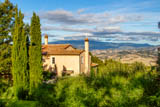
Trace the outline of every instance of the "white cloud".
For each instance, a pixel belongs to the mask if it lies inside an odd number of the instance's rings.
[[[63,10],[61,9],[62,10],[57,10],[42,12],[40,15],[41,19],[47,20],[49,24],[54,23],[54,24],[56,23],[60,24],[73,25],[100,25],[115,24],[125,22],[129,21],[124,17],[126,16],[113,16],[110,14],[106,12],[98,13],[82,13],[81,12],[85,10],[78,10],[81,14],[74,13],[70,11]]]
[[[152,41],[159,40],[160,38],[160,33],[156,32],[152,32],[150,31],[146,32],[142,30],[141,32],[133,31],[131,32],[123,31],[121,27],[122,27],[121,24],[128,23],[128,26],[134,24],[140,25],[142,21],[143,22],[147,20],[144,19],[146,14],[133,13],[113,14],[110,12],[91,13],[85,12],[85,9],[80,9],[75,12],[76,13],[69,11],[61,9],[59,10],[55,10],[43,12],[40,15],[41,19],[46,21],[45,25],[42,25],[42,31],[52,32],[53,31],[58,31],[67,32],[66,36],[64,33],[59,36],[59,38],[68,39],[78,39],[85,38],[87,33],[90,38],[93,39],[102,39],[100,38],[107,39],[111,39],[117,41],[138,41],[143,40]],[[132,22],[136,22],[137,23],[132,23]]]

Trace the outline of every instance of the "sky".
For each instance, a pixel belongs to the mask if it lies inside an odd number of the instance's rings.
[[[25,17],[24,21],[27,23],[30,23],[30,19],[32,16],[33,11],[37,13],[41,20],[41,24],[42,36],[48,33],[49,38],[49,42],[60,40],[79,40],[83,39],[87,37],[90,39],[98,41],[102,41],[120,43],[147,43],[153,45],[160,45],[160,29],[158,29],[158,23],[160,20],[160,0],[10,0],[13,4],[17,4],[19,9],[24,13]]]

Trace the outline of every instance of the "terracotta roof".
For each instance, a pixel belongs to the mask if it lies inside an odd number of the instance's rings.
[[[84,50],[75,49],[74,47],[74,50],[66,50],[66,48],[70,47],[68,46],[73,46],[69,44],[50,44],[48,45],[42,45],[42,54],[55,55],[77,55],[81,54]]]

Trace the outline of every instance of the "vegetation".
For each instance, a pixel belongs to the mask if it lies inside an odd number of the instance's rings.
[[[68,76],[61,78],[59,78],[55,84],[46,84],[44,83],[35,90],[32,97],[29,101],[20,100],[20,101],[15,100],[9,103],[9,104],[16,105],[31,104],[36,107],[36,106],[47,107],[54,106],[77,107],[81,106],[85,107],[89,106],[93,107],[97,106],[120,107],[129,107],[127,106],[136,107],[140,106],[147,107],[156,107],[160,106],[160,84],[158,72],[154,70],[151,71],[151,68],[146,66],[141,63],[136,62],[136,63],[130,65],[111,60],[106,60],[103,64],[98,67],[98,69],[97,74],[87,77],[83,75],[75,77],[68,77]]]
[[[28,75],[29,75],[28,70],[27,64],[28,64],[27,47],[26,48],[27,44],[27,36],[25,34],[23,19],[24,16],[23,15],[20,10],[19,13],[17,8],[16,10],[15,23],[13,35],[13,39],[12,56],[12,69],[13,81],[14,79],[13,84],[15,96],[16,97],[20,99],[25,99],[28,89],[29,84]]]
[[[32,94],[32,92],[33,92],[36,87],[37,89],[40,83],[41,85],[42,81],[42,62],[41,47],[41,36],[40,21],[39,17],[34,13],[33,12],[33,16],[31,20],[30,38],[31,40],[29,51],[29,66],[30,72],[29,70],[30,74],[30,94]]]
[[[15,18],[14,20],[15,8],[12,3],[9,2],[9,0],[5,0],[5,2],[4,3],[0,3],[0,75],[10,74],[11,68],[11,48],[10,44],[12,41],[11,35],[12,27],[13,29]]]
[[[74,77],[65,76],[56,80],[55,83],[51,84],[43,82],[43,80],[47,81],[49,77],[50,79],[54,74],[49,73],[45,72],[42,73],[42,66],[41,43],[41,38],[40,19],[34,12],[31,21],[31,26],[24,24],[23,19],[23,14],[16,8],[15,22],[12,35],[13,37],[13,46],[8,45],[7,44],[8,48],[12,48],[12,74],[13,78],[9,80],[0,78],[0,107],[51,107],[55,106],[74,107],[126,107],[160,107],[160,77],[159,73],[156,68],[150,66],[146,66],[142,63],[136,62],[132,64],[123,64],[119,62],[112,60],[105,60],[104,62],[92,55],[91,61],[99,64],[97,71],[92,71],[90,76],[81,75]],[[4,47],[4,40],[0,39],[0,46]],[[6,58],[9,58],[10,51],[7,50]],[[0,62],[3,61],[3,57],[1,57]],[[10,6],[10,4],[8,0],[4,3],[8,2]],[[30,94],[27,92],[30,91]]]
[[[158,68],[157,66],[157,71],[160,71],[160,48],[158,48],[158,53],[157,64]]]
[[[103,61],[101,60],[97,57],[92,55],[92,53],[88,53],[91,55],[91,62],[99,64],[99,65],[103,64]]]

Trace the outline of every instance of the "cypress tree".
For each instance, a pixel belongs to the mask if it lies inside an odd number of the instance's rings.
[[[27,44],[26,46],[27,42],[26,40],[27,36],[25,34],[23,19],[24,16],[23,15],[20,10],[18,13],[18,9],[16,9],[15,24],[13,34],[13,39],[12,56],[12,68],[13,82],[14,92],[15,96],[19,99],[25,99],[27,95],[29,83],[28,80],[29,80],[28,73],[27,65],[28,61],[27,50]]]
[[[29,48],[30,42],[29,38],[30,34],[30,28],[29,24],[25,24],[24,28],[25,30],[25,35],[27,36],[26,39],[27,44],[26,42],[27,50],[27,57],[29,58]],[[28,63],[27,66],[29,72],[29,59],[28,60]],[[28,77],[28,79],[29,79],[29,78]]]
[[[41,36],[40,21],[39,16],[37,16],[34,12],[31,20],[30,35],[30,41],[29,56],[29,64],[30,72],[29,70],[30,76],[30,93],[31,95],[34,91],[34,89],[39,88],[37,87],[41,84],[43,76],[42,78],[42,61],[41,46]]]
[[[15,19],[14,20],[15,10],[15,6],[13,6],[12,2],[11,4],[9,0],[6,0],[2,3],[0,3],[0,75],[3,74],[7,74],[9,73],[10,75],[11,67],[11,41],[12,43],[11,35],[11,31],[13,27]]]

